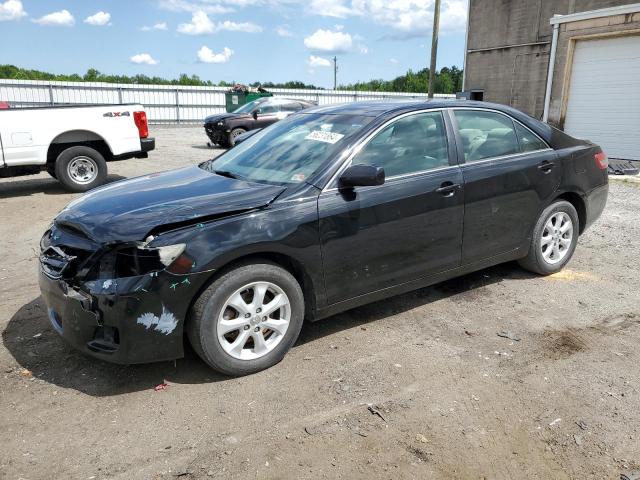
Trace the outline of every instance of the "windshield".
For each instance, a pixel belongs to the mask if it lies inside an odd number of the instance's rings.
[[[234,113],[251,113],[260,103],[264,102],[264,99],[259,99],[245,104],[237,109],[232,112]]]
[[[347,144],[347,139],[371,121],[372,117],[353,115],[297,114],[264,129],[215,159],[200,165],[205,170],[227,176],[251,181],[281,184],[293,184],[305,181],[317,171],[322,165]]]

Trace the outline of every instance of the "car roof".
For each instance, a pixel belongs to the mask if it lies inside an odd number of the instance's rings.
[[[435,99],[431,100],[419,99],[388,100],[366,101],[338,104],[317,107],[304,110],[301,114],[318,114],[355,115],[373,117],[386,117],[408,112],[427,109],[448,108],[477,108],[494,110],[508,115],[528,127],[552,146],[557,145],[559,141],[566,143],[568,137],[545,123],[509,106],[495,103],[457,99]]]
[[[520,112],[508,106],[486,102],[463,100],[446,99],[442,100],[438,99],[432,100],[416,99],[406,100],[387,100],[365,101],[347,103],[322,106],[306,110],[305,113],[342,114],[357,115],[375,117],[398,111],[407,111],[427,109],[442,108],[468,107],[475,108],[486,108],[500,111],[513,115]]]

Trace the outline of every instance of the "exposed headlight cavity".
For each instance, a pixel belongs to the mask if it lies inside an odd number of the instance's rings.
[[[175,245],[157,247],[137,246],[124,246],[108,252],[100,259],[95,272],[92,277],[100,279],[105,278],[123,278],[144,275],[151,272],[164,270],[172,265],[177,258],[181,256],[187,246],[184,244],[177,244]]]

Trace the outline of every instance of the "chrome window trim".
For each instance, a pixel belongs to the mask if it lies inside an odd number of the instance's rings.
[[[445,133],[447,144],[447,151],[449,147],[449,139],[446,130],[447,127],[443,112],[448,109],[444,107],[438,108],[430,108],[412,111],[397,116],[390,119],[381,125],[359,142],[352,150],[335,173],[327,183],[320,193],[339,190],[337,185],[333,186],[340,174],[349,167],[353,159],[371,139],[388,126],[403,118],[414,115],[423,113],[440,112],[442,115],[442,119],[445,129]],[[426,173],[449,168],[456,168],[460,165],[446,165],[446,166],[400,175],[396,175],[391,177],[385,178],[385,181],[414,176]]]
[[[554,150],[548,143],[528,127],[515,118],[501,111],[493,109],[480,107],[466,107],[462,106],[460,107],[449,107],[448,109],[453,112],[456,110],[467,110],[484,111],[492,113],[496,113],[504,116],[508,118],[513,122],[518,124],[527,130],[542,142],[547,148],[498,156],[485,158],[468,162],[464,159],[462,159],[462,163],[459,164],[461,167],[468,164],[483,162],[487,160],[503,159],[509,157],[514,157],[538,152],[542,152],[550,150]],[[453,116],[455,121],[454,127],[457,131],[458,135],[460,134],[460,129],[454,112]],[[517,134],[514,127],[514,133],[517,139]],[[518,147],[519,146],[519,139],[518,142]]]
[[[549,148],[517,153],[498,156],[486,158],[479,160],[467,162],[466,161],[458,165],[462,168],[479,164],[486,163],[507,158],[516,158],[536,153],[551,151],[555,150],[549,147]]]

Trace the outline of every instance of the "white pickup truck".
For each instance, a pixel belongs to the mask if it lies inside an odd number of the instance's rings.
[[[39,107],[7,109],[0,109],[0,177],[6,177],[38,173],[44,170],[59,181],[69,190],[76,192],[87,191],[105,182],[107,175],[107,162],[132,158],[146,158],[149,152],[155,148],[155,140],[149,136],[146,114],[142,105],[127,105]]]

